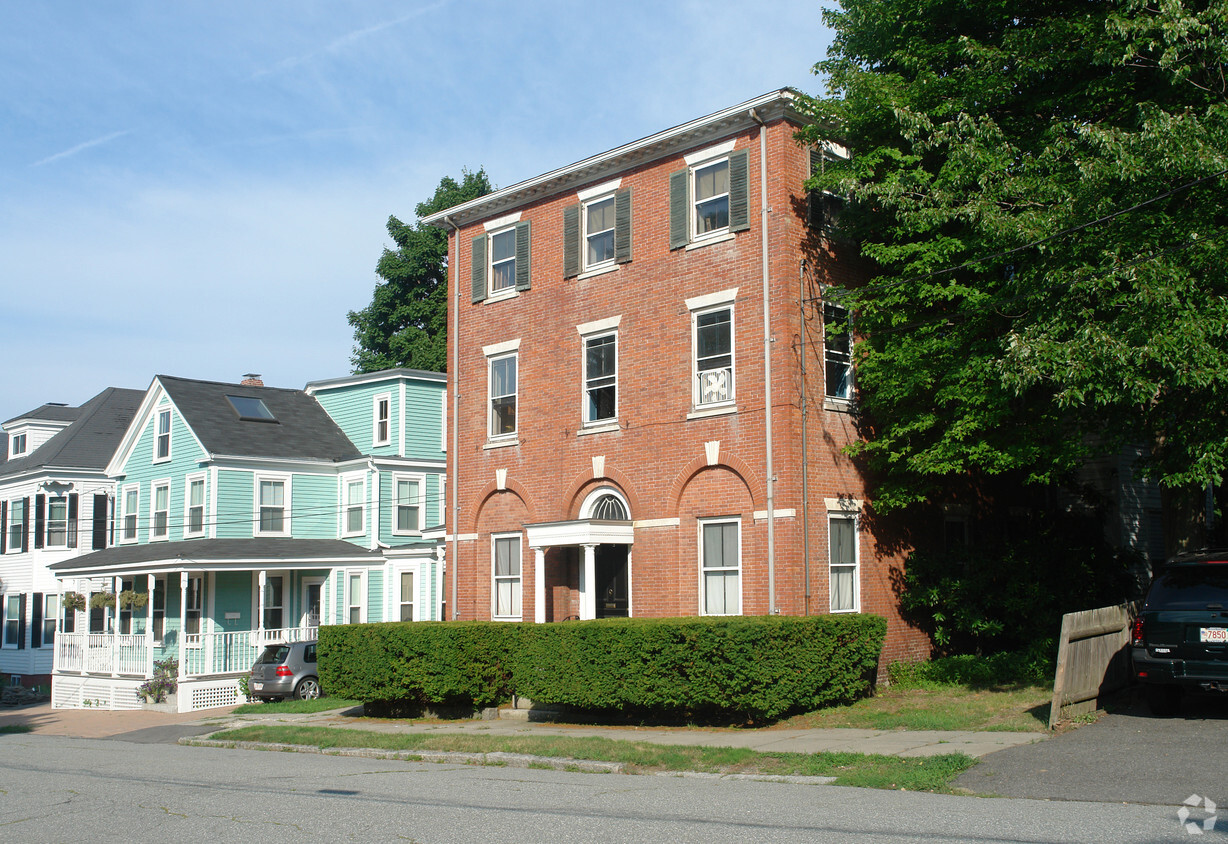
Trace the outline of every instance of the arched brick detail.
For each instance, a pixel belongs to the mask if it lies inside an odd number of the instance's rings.
[[[626,499],[630,508],[632,519],[644,517],[631,481],[626,475],[617,469],[607,466],[602,477],[594,478],[591,472],[581,473],[574,478],[561,500],[564,504],[563,509],[567,519],[579,519],[579,509],[584,499],[592,488],[604,484],[610,484],[618,488]]]
[[[670,508],[669,517],[678,517],[680,502],[685,489],[695,476],[707,469],[720,467],[732,472],[745,483],[752,499],[753,506],[757,509],[766,509],[766,491],[758,476],[747,463],[735,455],[731,455],[710,466],[705,458],[698,457],[685,466],[676,476],[670,491],[669,504]]]
[[[504,489],[500,490],[493,480],[480,490],[477,496],[478,503],[470,515],[467,525],[468,530],[463,532],[476,532],[482,511],[492,497],[502,492],[510,492],[520,499],[528,514],[527,523],[532,523],[536,521],[536,509],[532,499],[525,487],[513,478],[507,478]]]

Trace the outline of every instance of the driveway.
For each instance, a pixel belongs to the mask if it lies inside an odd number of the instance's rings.
[[[1228,696],[1200,695],[1184,699],[1180,717],[1158,718],[1149,715],[1138,694],[1124,696],[1110,712],[1095,723],[1072,729],[1043,742],[1004,749],[984,757],[980,763],[960,776],[955,785],[975,793],[1036,799],[1159,804],[1176,807],[1195,793],[1228,807],[1228,739]]]

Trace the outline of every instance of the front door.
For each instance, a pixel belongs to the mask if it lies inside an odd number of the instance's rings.
[[[596,618],[627,617],[629,608],[628,573],[628,545],[601,544],[595,550],[596,610]]]
[[[303,599],[302,603],[303,613],[300,626],[307,627],[318,627],[320,622],[321,600],[321,594],[323,578],[304,578],[303,583]]]

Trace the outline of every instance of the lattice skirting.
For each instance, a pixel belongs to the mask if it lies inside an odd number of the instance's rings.
[[[142,702],[135,691],[142,680],[56,675],[52,677],[52,708],[72,709],[133,710],[141,708]]]
[[[244,701],[240,693],[238,677],[202,681],[190,681],[181,684],[179,690],[180,711],[192,711],[234,705]]]

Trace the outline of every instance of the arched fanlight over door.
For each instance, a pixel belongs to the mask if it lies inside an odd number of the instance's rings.
[[[598,520],[612,520],[625,521],[629,518],[626,506],[618,497],[609,493],[601,495],[593,504],[591,511],[591,518]]]

